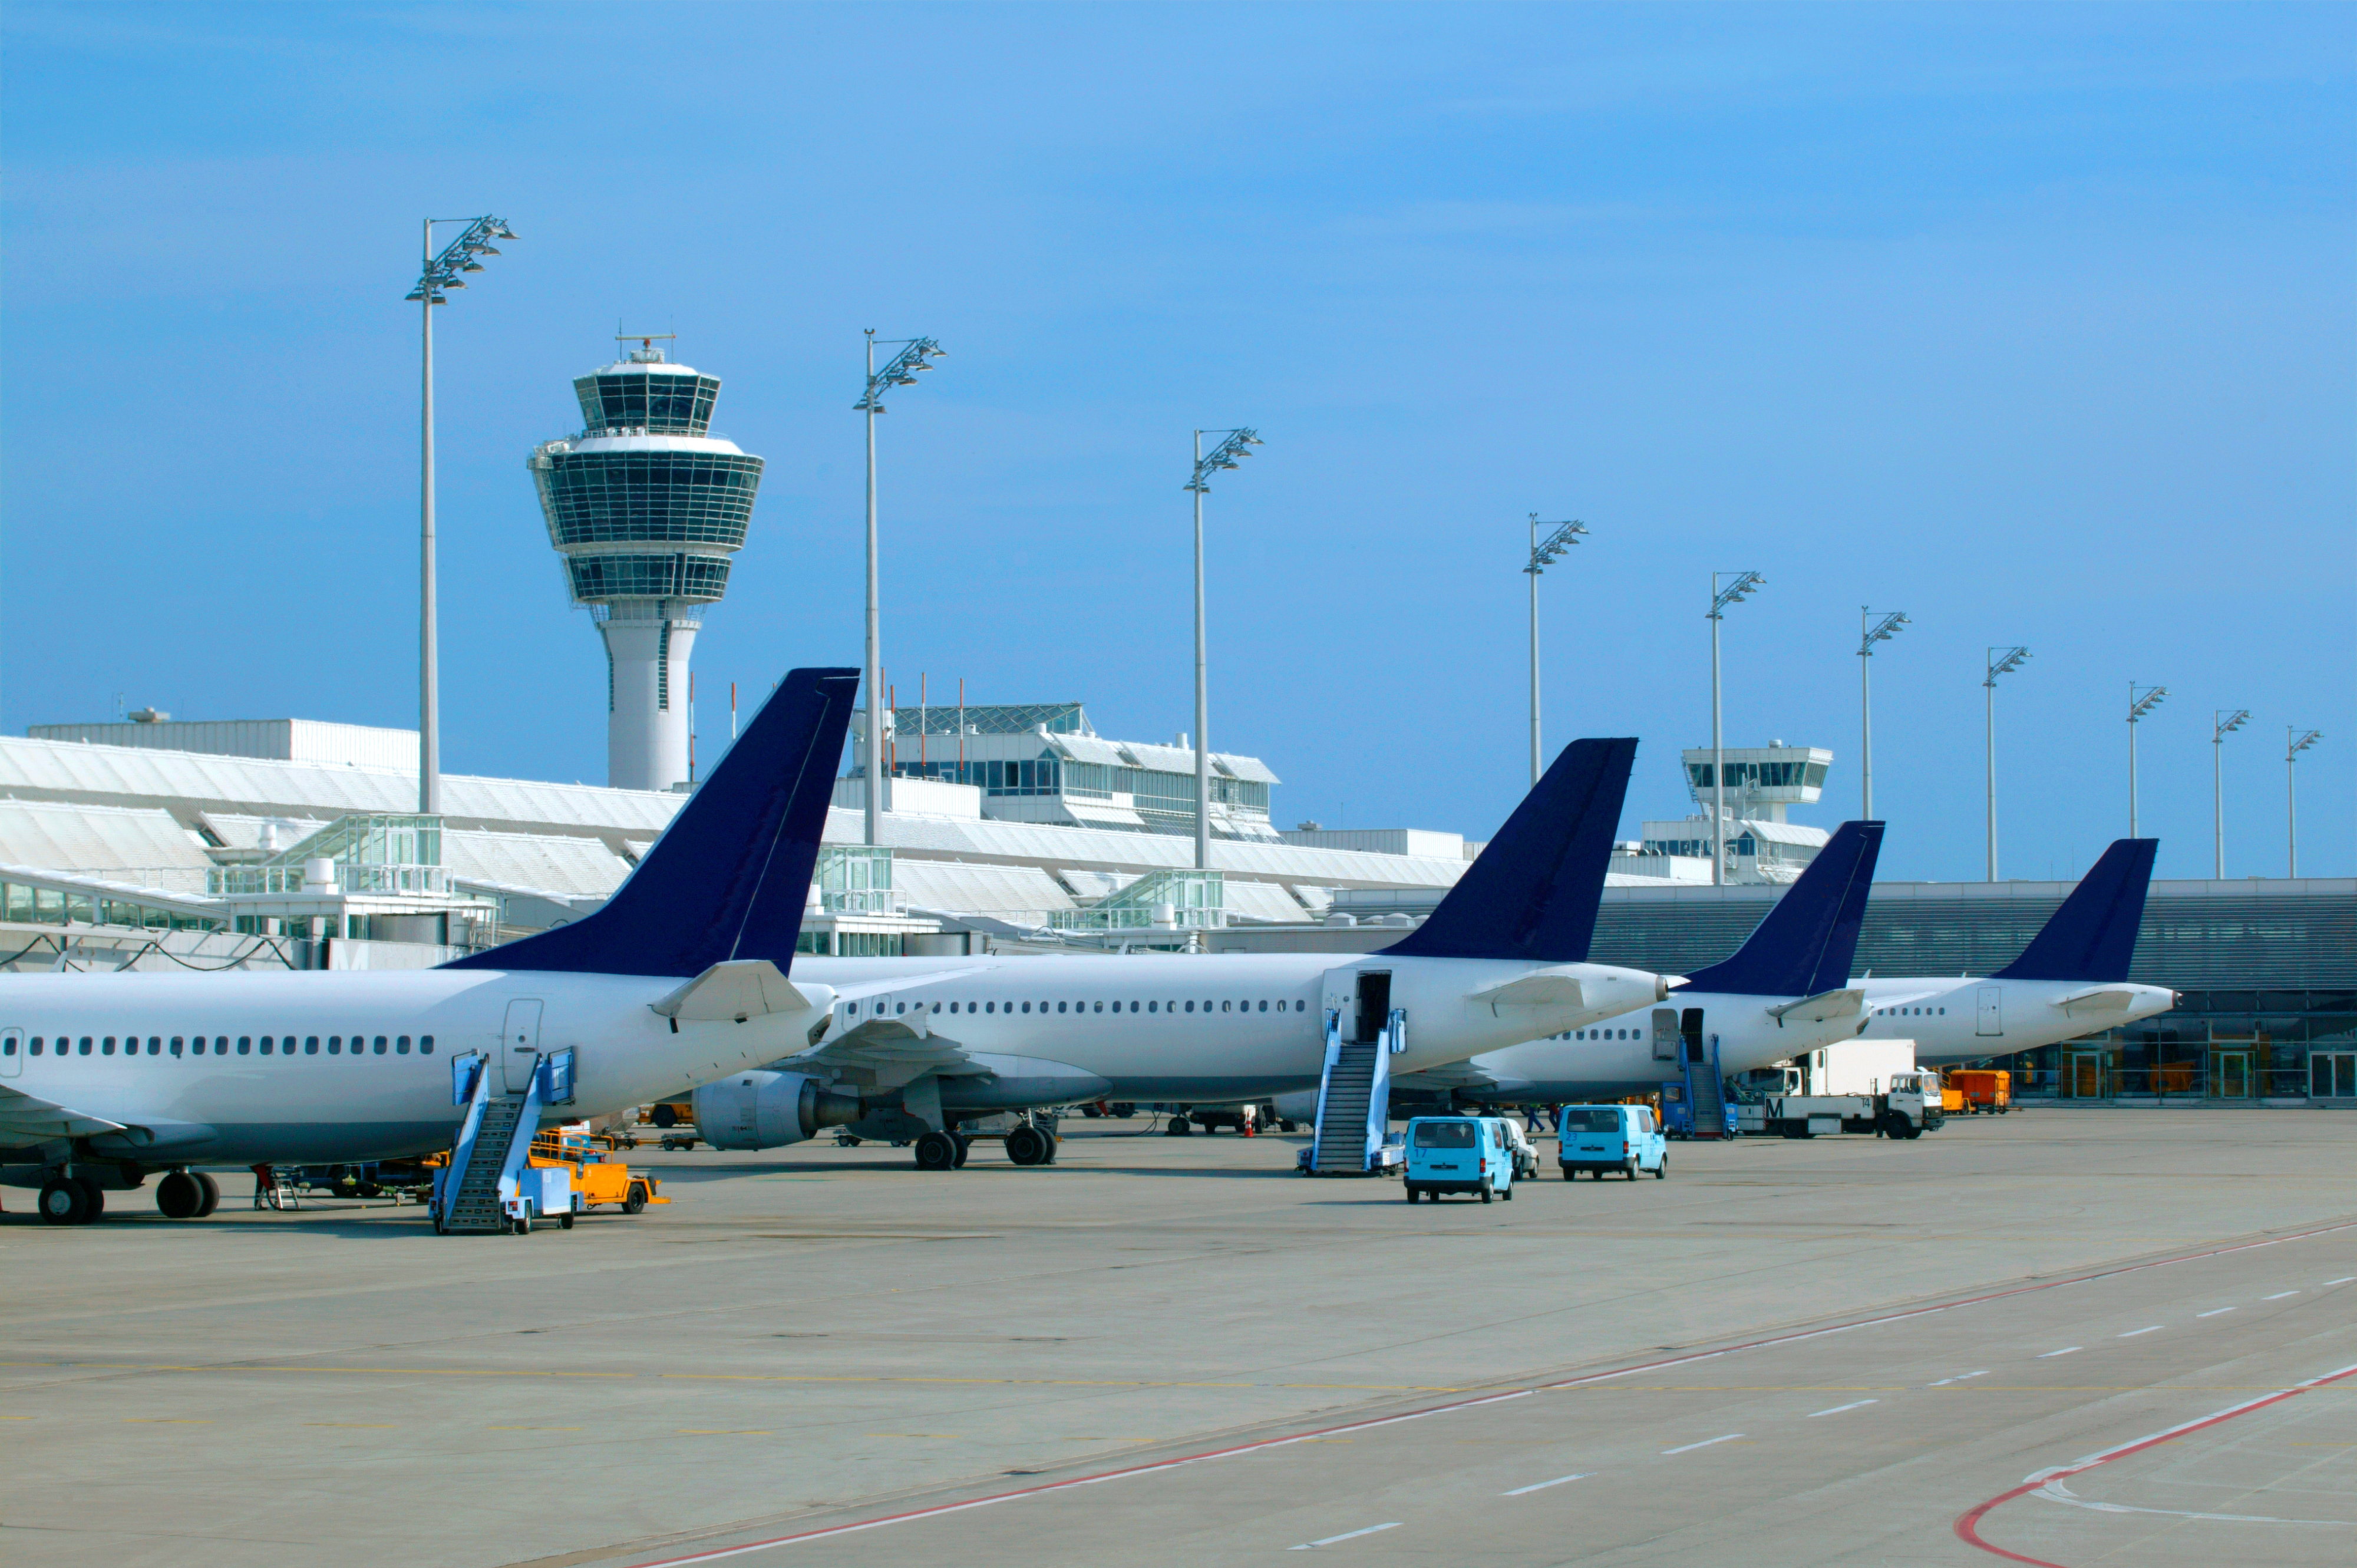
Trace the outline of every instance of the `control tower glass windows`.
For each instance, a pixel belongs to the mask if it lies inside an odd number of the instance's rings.
[[[1727,783],[1728,789],[1803,788],[1822,789],[1827,771],[1825,764],[1796,761],[1749,762],[1732,760],[1727,764]],[[1716,788],[1710,762],[1688,764],[1688,769],[1695,789],[1705,790]]]
[[[597,554],[568,557],[566,564],[575,600],[591,604],[619,598],[717,600],[725,596],[731,563],[728,557],[683,554]]]
[[[764,464],[759,457],[718,453],[594,452],[550,453],[544,467],[534,467],[553,543],[561,548],[572,544],[624,542],[713,544],[732,550],[743,546]]]
[[[587,431],[593,434],[610,429],[642,431],[648,434],[705,435],[720,382],[715,378],[632,369],[579,378],[574,383]]]

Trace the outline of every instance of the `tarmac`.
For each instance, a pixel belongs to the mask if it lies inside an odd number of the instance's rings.
[[[1017,1169],[983,1143],[963,1172],[919,1173],[906,1150],[817,1143],[759,1155],[637,1153],[674,1202],[521,1237],[434,1237],[416,1207],[340,1203],[257,1212],[241,1175],[210,1220],[164,1221],[146,1193],[115,1195],[97,1227],[49,1229],[14,1191],[1,1222],[0,1559],[48,1565],[452,1565],[837,1564],[898,1559],[995,1564],[1286,1561],[1307,1550],[1368,1563],[2347,1563],[2357,1549],[2357,1116],[2326,1112],[2036,1111],[1962,1120],[1912,1143],[1856,1137],[1673,1144],[1667,1180],[1523,1183],[1512,1203],[1403,1204],[1396,1181],[1299,1178],[1293,1136],[1164,1138],[1140,1122],[1071,1121],[1056,1166]]]

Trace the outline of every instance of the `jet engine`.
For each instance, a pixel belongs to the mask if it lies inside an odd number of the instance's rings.
[[[846,1125],[860,1119],[864,1110],[857,1096],[833,1092],[809,1075],[759,1070],[738,1073],[695,1090],[693,1098],[695,1126],[702,1139],[716,1148],[753,1150],[794,1144],[813,1137],[823,1128]]]

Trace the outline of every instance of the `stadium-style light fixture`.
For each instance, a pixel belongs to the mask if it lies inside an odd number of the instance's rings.
[[[866,723],[863,746],[865,843],[872,848],[879,843],[883,790],[883,730],[878,574],[876,417],[886,411],[884,397],[889,388],[915,385],[919,374],[934,367],[931,361],[947,356],[939,342],[927,337],[883,342],[899,349],[880,371],[874,356],[878,341],[872,328],[866,332],[866,376],[863,396],[852,406],[866,415],[866,567],[865,689],[866,703]]]
[[[1185,489],[1193,495],[1195,645],[1195,735],[1196,791],[1195,865],[1198,870],[1209,870],[1209,757],[1203,501],[1212,473],[1235,469],[1262,442],[1251,427],[1220,431],[1197,430],[1194,434],[1194,466]],[[1203,453],[1202,439],[1207,434],[1222,437],[1211,453]]]
[[[2138,808],[2136,726],[2140,720],[2158,706],[2169,694],[2166,686],[2145,687],[2140,696],[2135,682],[2128,682],[2128,706],[2126,715],[2128,729],[2128,752],[2129,838],[2138,837]]]
[[[1986,775],[1986,880],[1994,884],[1998,878],[1998,861],[1996,792],[1996,777],[1994,757],[1994,693],[1997,679],[2020,668],[2032,654],[2025,646],[1987,649],[1985,681],[1985,709]]]
[[[2299,734],[2295,726],[2287,726],[2287,877],[2297,878],[2297,811],[2295,764],[2298,756],[2322,739],[2322,732],[2314,728]]]
[[[1869,607],[1861,607],[1861,640],[1858,652],[1861,661],[1862,744],[1861,752],[1862,820],[1874,820],[1871,736],[1870,681],[1870,660],[1875,643],[1891,639],[1910,618],[1903,612],[1889,612],[1877,623]]]
[[[1545,568],[1560,558],[1589,531],[1578,520],[1555,523],[1541,522],[1537,511],[1530,512],[1531,548],[1528,562],[1522,570],[1528,575],[1530,597],[1530,757],[1532,782],[1534,788],[1543,772],[1540,696],[1540,671],[1538,632],[1538,580]],[[1539,535],[1542,529],[1553,530],[1543,541]]]
[[[484,271],[477,256],[500,254],[490,242],[517,238],[502,218],[486,216],[469,219],[424,220],[421,275],[405,300],[422,304],[421,511],[421,600],[419,813],[439,814],[438,729],[438,653],[436,599],[433,346],[432,306],[447,302],[447,292],[467,286],[459,274]],[[433,229],[454,222],[467,225],[461,234],[436,255],[432,249]]]
[[[1714,885],[1725,885],[1725,802],[1720,660],[1720,626],[1726,609],[1748,597],[1752,592],[1767,584],[1763,575],[1756,571],[1712,574],[1712,599],[1707,617],[1711,623],[1712,672],[1712,718],[1714,801],[1713,808]],[[1722,576],[1731,578],[1723,588],[1720,582]]]
[[[2242,728],[2250,717],[2249,710],[2238,709],[2229,713],[2224,710],[2213,710],[2213,878],[2223,880],[2224,875],[2222,836],[2222,743],[2224,736]]]

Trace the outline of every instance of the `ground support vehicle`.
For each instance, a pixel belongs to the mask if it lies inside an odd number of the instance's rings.
[[[1661,1179],[1666,1176],[1667,1141],[1647,1106],[1611,1104],[1562,1107],[1557,1119],[1558,1163],[1566,1182],[1586,1170],[1599,1181],[1609,1170],[1633,1181],[1641,1170]]]
[[[1790,1138],[1809,1138],[1824,1133],[1852,1133],[1912,1139],[1942,1126],[1945,1119],[1939,1073],[1929,1069],[1914,1069],[1893,1074],[1881,1092],[1835,1094],[1806,1094],[1795,1091],[1766,1097],[1760,1132]]]
[[[533,1138],[528,1163],[537,1168],[563,1167],[570,1173],[572,1192],[578,1197],[581,1212],[607,1203],[616,1205],[630,1215],[641,1212],[650,1203],[662,1204],[670,1201],[660,1196],[660,1184],[651,1175],[633,1170],[596,1145],[597,1135],[586,1133],[550,1131]]]
[[[265,1165],[253,1167],[256,1179],[254,1207],[282,1208],[297,1208],[303,1195],[361,1200],[390,1197],[394,1203],[424,1201],[432,1187],[434,1168],[445,1156],[431,1155],[416,1160],[373,1161],[332,1165]]]
[[[1514,1118],[1503,1116],[1487,1116],[1482,1119],[1495,1122],[1499,1142],[1507,1150],[1514,1168],[1516,1180],[1535,1180],[1539,1174],[1539,1155],[1522,1126]]]
[[[1953,1102],[1943,1105],[1946,1110],[1958,1114],[2008,1113],[2010,1107],[2010,1071],[2003,1069],[1951,1069],[1942,1072],[1945,1091],[1943,1101],[1952,1096]]]
[[[1405,1137],[1405,1188],[1409,1203],[1426,1197],[1437,1203],[1445,1192],[1478,1196],[1484,1204],[1498,1197],[1512,1200],[1515,1172],[1512,1147],[1501,1134],[1502,1119],[1464,1116],[1415,1117],[1409,1122]]]
[[[694,1108],[692,1100],[682,1099],[677,1101],[659,1102],[640,1109],[639,1119],[642,1124],[651,1124],[660,1130],[667,1131],[676,1126],[693,1125]]]

